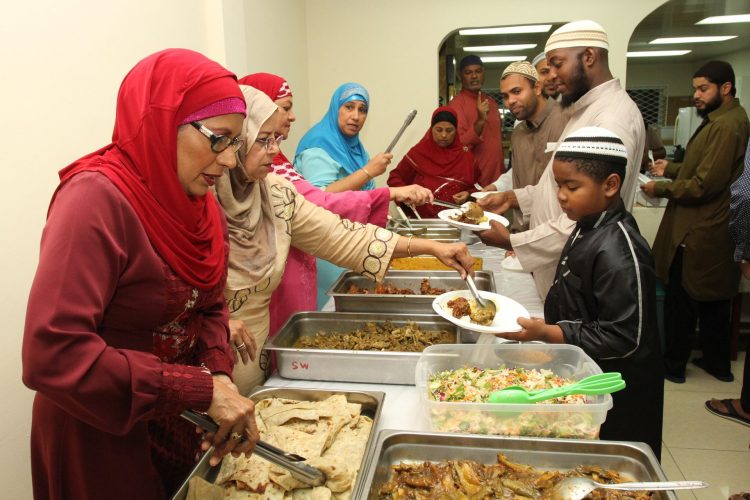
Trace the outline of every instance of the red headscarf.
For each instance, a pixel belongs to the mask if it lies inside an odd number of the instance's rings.
[[[441,147],[434,141],[431,126],[418,144],[410,149],[404,158],[416,173],[413,182],[431,190],[437,199],[454,203],[453,194],[470,189],[477,180],[478,175],[474,163],[474,155],[460,141],[457,130],[453,142],[447,147]],[[423,217],[434,217],[442,208],[431,205],[423,205],[417,208]],[[458,120],[457,115],[453,109],[445,106],[436,109],[432,115],[433,120],[438,113],[445,112],[449,113]]]
[[[229,98],[244,99],[234,75],[215,62],[196,52],[183,49],[168,49],[149,56],[138,63],[124,79],[118,94],[116,120],[111,144],[74,162],[59,173],[61,181],[58,190],[72,177],[81,171],[96,171],[106,176],[125,196],[135,211],[155,249],[177,274],[189,284],[204,289],[209,289],[219,284],[226,272],[224,238],[222,226],[223,215],[210,192],[205,197],[188,197],[177,178],[177,127],[186,116],[217,101]]]
[[[434,141],[432,134],[432,127],[430,127],[422,138],[407,154],[416,165],[415,169],[426,176],[437,176],[453,178],[470,184],[474,184],[473,175],[474,170],[473,163],[473,155],[467,154],[468,149],[461,144],[457,131],[453,141],[448,147],[443,148]],[[458,117],[453,109],[446,106],[436,108],[432,115],[433,118],[441,112],[447,112],[454,116],[458,122]]]
[[[265,73],[256,73],[244,77],[239,80],[240,84],[247,85],[263,92],[273,101],[286,97],[292,97],[292,92],[287,81],[281,77],[273,74]],[[280,150],[273,160],[273,173],[285,178],[291,182],[295,182],[304,179]]]

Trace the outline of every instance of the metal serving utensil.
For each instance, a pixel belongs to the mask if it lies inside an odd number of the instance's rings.
[[[437,200],[433,200],[432,204],[449,208],[457,209],[461,210],[462,206],[457,204],[444,201],[435,199]]]
[[[417,110],[413,109],[408,113],[406,118],[401,127],[385,151],[385,153],[390,153],[393,149],[407,127],[411,124],[417,113]]]
[[[320,470],[305,463],[306,458],[299,455],[287,452],[259,439],[252,453],[290,472],[293,477],[301,482],[313,486],[318,486],[324,484],[326,480],[325,474]],[[180,415],[185,419],[209,432],[217,432],[218,426],[208,415],[192,410],[185,410]],[[244,435],[240,440],[245,440]]]
[[[421,235],[427,233],[427,227],[417,228],[413,227],[409,219],[403,211],[403,210],[400,206],[396,205],[396,209],[403,222],[409,231],[414,235]]]
[[[479,309],[490,310],[494,318],[497,312],[496,304],[491,300],[485,299],[481,297],[478,289],[475,283],[471,274],[467,273],[465,279],[468,285],[468,287],[475,299]]]
[[[675,481],[653,482],[629,482],[613,484],[606,484],[598,483],[586,477],[572,477],[563,480],[554,487],[552,491],[552,498],[558,500],[580,500],[584,498],[591,492],[598,488],[629,491],[646,490],[662,490],[695,489],[708,487],[708,483],[701,481]]]

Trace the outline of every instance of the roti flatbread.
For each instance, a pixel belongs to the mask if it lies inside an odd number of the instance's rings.
[[[222,490],[224,499],[295,499],[314,500],[349,499],[372,428],[372,419],[361,415],[361,405],[348,402],[345,395],[334,395],[322,401],[298,401],[282,398],[269,398],[256,403],[256,422],[261,435],[261,439],[283,450],[306,457],[308,465],[319,468],[326,476],[326,485],[312,488],[294,478],[289,472],[254,455],[235,457],[229,455],[224,458],[214,488],[218,487]]]

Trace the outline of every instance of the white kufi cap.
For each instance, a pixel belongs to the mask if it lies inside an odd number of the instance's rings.
[[[581,20],[568,23],[562,26],[552,33],[547,41],[544,51],[547,53],[556,49],[576,47],[593,47],[609,49],[608,38],[607,34],[601,25],[591,20]]]
[[[625,166],[628,160],[627,151],[619,136],[606,128],[598,127],[583,127],[571,133],[560,142],[555,154],[565,157],[599,160],[605,161]]]

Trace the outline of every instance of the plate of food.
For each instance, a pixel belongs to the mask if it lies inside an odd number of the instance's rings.
[[[438,213],[438,217],[442,220],[454,226],[464,229],[468,229],[474,231],[484,231],[490,229],[490,220],[494,220],[502,224],[507,227],[510,222],[503,216],[489,212],[485,212],[476,202],[469,202],[462,205],[460,209],[450,209],[444,210]]]
[[[435,312],[447,320],[462,328],[483,333],[491,333],[516,332],[522,330],[517,321],[518,317],[530,318],[529,314],[525,307],[509,297],[486,291],[479,291],[481,297],[491,301],[495,304],[497,311],[494,317],[488,317],[485,311],[477,307],[476,301],[469,290],[457,290],[445,293],[435,298],[433,302],[433,308]]]

